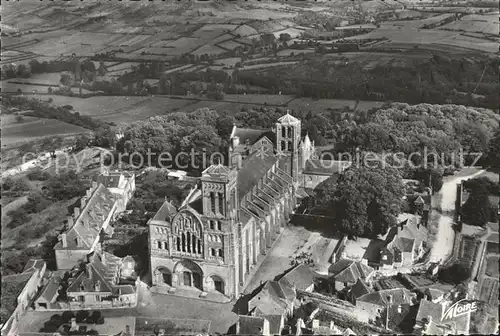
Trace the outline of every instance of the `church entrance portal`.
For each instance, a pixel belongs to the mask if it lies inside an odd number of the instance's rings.
[[[215,275],[213,275],[212,278],[214,285],[214,289],[218,292],[224,294],[224,284],[223,280],[219,277]]]
[[[203,273],[201,269],[197,264],[192,261],[188,260],[182,260],[177,263],[174,269],[175,273],[180,274],[179,284],[188,287],[193,287],[203,291]]]
[[[172,286],[172,274],[170,270],[168,268],[164,267],[159,267],[156,272],[157,280],[158,284],[165,284],[171,286]]]

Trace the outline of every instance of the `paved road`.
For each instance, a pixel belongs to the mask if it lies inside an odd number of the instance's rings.
[[[466,176],[455,178],[449,181],[444,182],[440,192],[442,196],[440,207],[441,206],[442,213],[439,222],[439,226],[437,235],[431,251],[430,260],[432,262],[437,262],[444,261],[448,258],[452,251],[455,232],[453,231],[454,218],[448,214],[455,209],[456,193],[456,185],[462,181],[465,180],[476,177],[486,170],[481,170]]]

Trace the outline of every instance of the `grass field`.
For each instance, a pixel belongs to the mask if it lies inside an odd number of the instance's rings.
[[[196,55],[201,55],[205,54],[212,55],[218,55],[223,53],[227,51],[217,46],[208,44],[206,44],[202,46],[191,52],[191,54]]]
[[[23,117],[23,122],[17,122],[13,120],[16,117],[12,115],[1,115],[2,133],[2,147],[8,147],[33,140],[39,138],[58,135],[62,135],[77,134],[89,132],[87,129],[60,121],[53,119],[49,119],[30,117]]]
[[[133,97],[115,96],[80,98],[53,95],[51,96],[43,96],[43,100],[53,99],[53,104],[58,106],[71,105],[75,112],[109,122],[121,123],[144,119],[152,116],[161,115],[176,110],[190,112],[200,108],[208,107],[222,111],[226,110],[233,113],[240,112],[243,107],[250,107],[280,106],[298,111],[310,111],[317,113],[325,111],[329,108],[337,109],[348,107],[352,109],[356,108],[356,101],[350,100],[300,98],[284,95],[260,94],[226,94],[223,101],[204,100],[200,101],[192,98],[171,98],[162,96],[146,97]],[[360,101],[356,110],[367,110],[374,107],[380,107],[384,102],[366,101]]]
[[[493,34],[498,35],[499,29],[499,24],[498,15],[474,15],[468,15],[464,17],[460,20],[452,22],[440,27],[440,29],[462,30],[469,32],[477,32],[489,34]]]

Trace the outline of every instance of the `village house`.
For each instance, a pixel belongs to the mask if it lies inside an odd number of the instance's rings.
[[[356,309],[360,321],[369,322],[385,326],[386,322],[382,320],[386,313],[387,310],[394,306],[396,307],[396,311],[401,311],[403,313],[402,309],[406,306],[410,306],[414,305],[416,298],[415,294],[404,288],[392,288],[394,289],[389,289],[377,291],[373,291],[356,298]]]
[[[96,176],[95,180],[99,184],[103,185],[114,195],[117,202],[116,211],[118,213],[125,211],[128,203],[132,197],[134,193],[136,188],[135,183],[135,174],[128,172],[115,171],[111,172],[107,169],[103,169],[102,173]]]
[[[275,333],[271,333],[270,324],[267,318],[259,316],[250,316],[240,315],[236,324],[236,335],[262,335],[266,336],[275,335]]]
[[[130,260],[125,260],[106,252],[89,254],[86,262],[72,270],[68,287],[66,292],[70,309],[118,307],[130,306],[131,307],[135,306],[137,302],[137,294],[135,284],[130,284],[130,277],[122,278],[122,276],[132,274],[130,270]]]
[[[296,292],[295,288],[280,284],[279,282],[273,281],[267,281],[259,292],[248,301],[248,310],[249,314],[262,316],[269,315],[281,315],[285,317],[290,317],[293,313],[296,297]]]
[[[360,279],[366,282],[370,282],[372,277],[374,273],[374,269],[366,264],[366,259],[363,261],[355,261],[346,259],[342,259],[337,262],[329,267],[328,272],[331,279],[334,283],[335,289],[337,291],[341,291],[345,288],[350,287],[356,284]]]
[[[413,332],[416,335],[438,335],[461,334],[469,334],[470,320],[470,314],[467,314],[456,317],[453,321],[447,321],[449,320],[442,321],[442,315],[445,309],[449,307],[452,303],[435,303],[427,299],[429,298],[425,298],[420,301],[418,312],[415,320],[415,324]]]
[[[380,268],[395,268],[405,266],[410,266],[424,255],[428,233],[427,228],[421,224],[419,216],[410,216],[399,224],[391,228],[386,236],[384,244],[380,249]]]
[[[315,276],[314,272],[310,268],[310,267],[304,264],[299,264],[294,267],[285,273],[277,282],[282,286],[286,286],[294,288],[299,291],[312,292],[314,289],[314,282]]]
[[[10,275],[2,276],[1,283],[1,307],[0,311],[1,323],[1,336],[12,336],[17,335],[20,319],[25,312],[30,308],[33,301],[38,292],[43,285],[44,278],[46,270],[46,265],[45,261],[32,259],[26,265],[22,273]]]
[[[80,206],[74,208],[74,214],[67,219],[67,230],[59,235],[59,241],[54,247],[57,266],[58,270],[69,270],[84,260],[88,254],[96,250],[100,244],[101,234],[104,233],[111,235],[114,229],[109,225],[114,219],[117,209],[117,202],[114,195],[103,185],[93,181],[91,188],[87,190],[86,195],[80,199]]]

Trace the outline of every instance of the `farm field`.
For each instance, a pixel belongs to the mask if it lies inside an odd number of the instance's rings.
[[[440,29],[462,30],[468,32],[479,32],[481,33],[498,35],[499,27],[498,14],[494,15],[477,15],[473,14],[464,17],[460,20],[452,22],[440,27]]]
[[[298,63],[298,61],[290,61],[286,62],[282,62],[270,63],[266,63],[251,65],[244,66],[240,69],[243,70],[251,70],[269,67],[283,66],[292,65]]]
[[[29,117],[23,117],[24,121],[19,123],[11,121],[11,116],[1,115],[2,127],[2,147],[8,147],[48,136],[62,135],[77,134],[89,132],[87,129],[60,121],[60,120]]]
[[[498,44],[494,42],[483,39],[464,36],[457,32],[441,30],[419,29],[409,27],[383,26],[382,27],[366,34],[349,37],[345,40],[374,39],[389,37],[389,45],[393,43],[399,44],[403,44],[408,46],[412,45],[447,45],[491,53],[498,52]],[[382,47],[386,47],[385,43]]]
[[[0,82],[0,87],[3,93],[11,93],[20,92],[17,90],[21,90],[21,92],[32,93],[34,94],[39,93],[47,93],[49,87],[52,87],[52,89],[56,89],[58,86],[58,84],[47,84],[36,82],[30,78],[28,79],[23,79],[24,84],[15,83],[17,80],[14,79],[4,80]],[[71,90],[74,93],[79,93],[79,88],[72,87]],[[82,93],[85,94],[91,93],[93,92],[85,89],[82,89]]]
[[[193,98],[157,96],[151,97],[133,96],[129,97],[119,96],[108,96],[81,98],[52,95],[43,96],[43,101],[52,98],[52,104],[58,106],[69,105],[73,106],[73,110],[81,114],[105,121],[114,123],[131,122],[178,110],[187,112],[191,112],[197,109],[206,107],[222,111],[226,110],[233,113],[240,112],[243,107],[261,107],[266,105],[271,106],[280,106],[299,111],[310,111],[316,113],[325,111],[329,108],[338,109],[345,107],[358,110],[367,110],[371,108],[383,106],[383,102],[371,101],[359,101],[357,108],[355,100],[323,99],[315,100],[311,98],[296,98],[292,96],[265,94],[248,94],[244,95],[232,94],[226,94],[224,101],[219,101]]]

